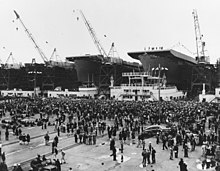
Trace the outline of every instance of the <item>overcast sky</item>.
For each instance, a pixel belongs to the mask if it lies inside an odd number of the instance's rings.
[[[201,32],[204,36],[204,40],[212,63],[215,63],[220,56],[220,9],[220,0],[121,0],[27,0],[0,0],[0,58],[4,64],[12,51],[15,61],[25,63],[30,62],[34,57],[38,63],[43,61],[31,41],[26,34],[21,24],[14,15],[13,10],[17,11],[25,25],[32,34],[46,56],[49,60],[54,48],[57,48],[57,52],[61,59],[65,59],[65,57],[69,56],[89,54],[97,54],[99,53],[91,38],[89,33],[78,11],[81,9],[95,31],[97,36],[107,53],[108,53],[112,42],[115,42],[115,46],[118,53],[122,59],[132,61],[126,52],[137,51],[141,51],[150,47],[161,47],[170,48],[181,42],[190,52],[195,53],[196,49],[194,25],[192,14],[193,8],[197,10]]]

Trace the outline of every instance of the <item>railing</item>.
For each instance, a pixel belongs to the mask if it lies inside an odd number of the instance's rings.
[[[176,89],[176,86],[170,86],[168,87],[160,87],[160,88],[161,90],[172,89]],[[159,88],[159,87],[157,88],[158,90]]]
[[[129,84],[131,85],[127,84],[121,84],[121,86],[126,87],[158,87],[158,84],[147,84],[141,85],[143,84],[139,84],[135,83],[137,84]]]
[[[146,72],[128,72],[126,73],[122,73],[122,76],[128,76],[141,75],[150,75]]]

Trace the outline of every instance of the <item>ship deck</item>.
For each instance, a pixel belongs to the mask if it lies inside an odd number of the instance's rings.
[[[76,56],[66,57],[66,60],[73,62],[77,60],[87,60],[100,61],[100,63],[103,59],[104,58],[103,55],[85,55],[81,56]]]
[[[139,57],[141,55],[147,54],[151,56],[152,57],[156,57],[154,58],[161,57],[173,58],[171,59],[176,58],[177,60],[181,60],[186,61],[192,64],[197,64],[196,60],[194,58],[184,54],[171,49],[167,50],[158,50],[144,51],[132,52],[128,52],[128,55],[134,59],[139,60],[140,60]]]

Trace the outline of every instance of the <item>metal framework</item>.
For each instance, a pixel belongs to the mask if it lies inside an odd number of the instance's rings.
[[[100,54],[104,56],[105,57],[107,57],[108,56],[101,44],[96,35],[95,31],[91,26],[89,22],[86,18],[81,9],[80,12],[80,13],[88,30],[94,42],[94,43],[96,46]]]
[[[205,56],[205,42],[201,39],[203,39],[203,35],[201,34],[199,22],[198,18],[197,11],[194,9],[192,13],[193,14],[194,24],[195,32],[196,42],[197,58],[198,63],[209,63],[209,60],[207,56]]]
[[[53,66],[49,66],[49,64],[48,60],[46,56],[43,52],[40,47],[37,43],[33,36],[24,24],[20,17],[18,13],[14,10],[15,16],[16,14],[16,19],[18,19],[23,27],[28,36],[34,45],[44,62],[46,66],[43,72],[44,73],[42,85],[42,90],[49,90],[54,89],[54,85],[53,78],[54,76],[52,71],[51,73],[51,67]]]

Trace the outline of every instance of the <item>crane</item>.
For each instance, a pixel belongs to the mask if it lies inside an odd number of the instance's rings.
[[[43,52],[39,46],[36,42],[33,36],[29,31],[26,26],[25,26],[18,13],[14,10],[15,16],[16,14],[16,19],[20,21],[21,25],[24,27],[25,31],[30,39],[33,43],[35,47],[40,55],[46,66],[45,71],[44,69],[45,77],[43,77],[42,85],[42,89],[48,89],[49,86],[52,90],[54,87],[54,83],[53,76],[49,69],[49,68],[53,66],[51,64],[48,60],[46,56]],[[32,63],[33,66],[36,67],[35,63]],[[48,88],[45,88],[46,87]]]
[[[12,59],[13,65],[15,63],[14,60],[12,53],[11,51],[10,53],[4,65],[5,65],[5,68],[8,69],[10,68],[9,64],[9,60]]]
[[[192,13],[193,14],[194,24],[195,29],[196,43],[197,56],[197,60],[200,64],[201,62],[204,63],[209,63],[209,61],[208,57],[205,56],[205,42],[203,40],[203,35],[201,33],[199,23],[197,12],[198,11],[194,9]]]
[[[115,47],[114,42],[113,42],[109,51],[108,56],[109,57],[113,57],[120,58],[118,53]],[[115,56],[116,53],[117,56]]]
[[[46,56],[43,52],[39,46],[36,42],[33,36],[24,24],[20,17],[18,13],[14,10],[15,16],[16,14],[16,19],[18,19],[25,30],[25,31],[30,39],[33,43],[35,46],[35,47],[40,55],[42,59],[46,65],[48,64],[48,60]]]
[[[94,42],[94,43],[96,46],[100,54],[104,57],[108,57],[107,53],[106,52],[100,43],[100,41],[98,39],[94,30],[91,26],[90,24],[83,13],[81,9],[80,11],[79,11],[81,15],[88,30]]]

